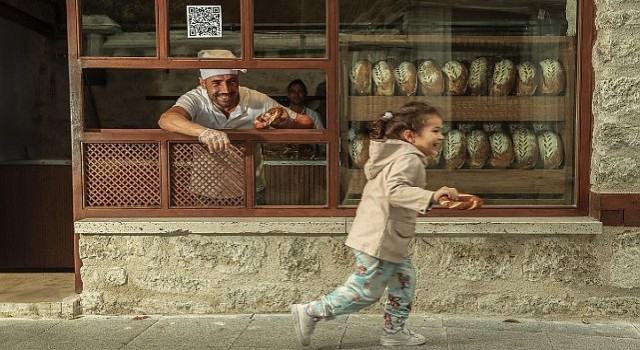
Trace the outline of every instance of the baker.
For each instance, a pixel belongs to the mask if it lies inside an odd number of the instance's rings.
[[[226,150],[231,144],[227,134],[220,129],[252,129],[257,126],[254,122],[274,107],[281,107],[284,112],[278,115],[287,121],[270,123],[270,127],[281,128],[314,128],[313,120],[308,116],[284,107],[265,94],[240,85],[239,72],[247,73],[245,69],[200,69],[199,86],[187,92],[177,99],[175,104],[161,115],[158,122],[159,126],[164,130],[190,136],[195,136],[211,153]],[[203,50],[198,53],[198,58],[236,59],[235,55],[229,50]],[[265,186],[263,177],[260,170],[261,166],[261,156],[256,164],[256,193],[262,192]],[[259,123],[261,128],[267,126],[263,123]]]

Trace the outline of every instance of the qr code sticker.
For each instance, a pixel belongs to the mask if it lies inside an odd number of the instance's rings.
[[[203,38],[222,37],[222,19],[221,6],[217,5],[213,5],[211,6],[187,6],[187,24],[188,38]]]

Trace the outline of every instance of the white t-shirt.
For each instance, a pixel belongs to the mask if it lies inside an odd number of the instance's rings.
[[[174,106],[178,106],[184,108],[189,114],[194,122],[209,128],[216,129],[254,129],[253,121],[261,114],[276,106],[282,106],[264,93],[241,86],[239,89],[239,104],[231,113],[229,118],[212,103],[205,89],[199,86],[181,96],[176,102]],[[290,109],[285,107],[291,117],[294,118],[298,115]]]

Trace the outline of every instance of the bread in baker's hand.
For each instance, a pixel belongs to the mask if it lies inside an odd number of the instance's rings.
[[[511,138],[507,134],[503,132],[495,132],[489,136],[489,142],[491,149],[492,154],[489,161],[489,166],[492,168],[496,168],[503,169],[508,167],[512,164],[515,155]]]
[[[467,151],[466,148],[466,137],[464,133],[459,130],[455,129],[445,135],[445,138],[442,144],[442,156],[444,160],[444,166],[448,169],[457,169],[462,167],[465,163]]]
[[[517,96],[531,96],[535,95],[538,88],[541,73],[540,72],[539,66],[529,61],[524,61],[519,63],[516,67],[517,73],[517,77],[515,90]]]
[[[271,108],[267,111],[259,115],[253,122],[256,129],[262,129],[270,127],[279,128],[290,128],[293,121],[284,107],[280,106],[276,106]]]
[[[558,60],[550,59],[545,59],[539,63],[542,72],[541,93],[542,95],[553,96],[561,95],[565,92],[566,84],[566,73],[564,67]]]
[[[469,74],[468,87],[470,95],[477,96],[487,95],[489,86],[493,72],[493,63],[488,57],[478,57],[470,63]]]
[[[374,96],[393,96],[395,93],[395,79],[393,71],[394,69],[393,65],[387,60],[383,60],[376,62],[373,66],[372,71],[372,75],[374,86]]]
[[[482,168],[485,164],[491,155],[491,147],[490,147],[487,134],[482,130],[476,129],[467,134],[467,140],[468,164],[469,168],[476,169]]]
[[[396,91],[398,95],[403,96],[412,96],[416,94],[417,88],[417,72],[416,68],[414,64],[410,62],[402,62],[394,68],[394,76],[396,84]]]
[[[517,74],[515,65],[511,60],[505,59],[504,60],[498,61],[495,65],[490,88],[489,92],[490,96],[495,96],[500,97],[509,95],[512,90],[515,83],[516,78]]]
[[[512,133],[512,138],[514,150],[514,167],[521,169],[533,169],[538,161],[539,153],[536,135],[531,129],[525,128],[515,128]]]
[[[453,60],[445,63],[442,69],[443,74],[444,72],[445,84],[445,90],[448,94],[446,95],[455,96],[465,95],[469,76],[468,70],[465,64],[459,61]]]
[[[563,162],[564,152],[563,143],[560,137],[557,133],[550,131],[542,131],[537,137],[539,151],[542,164],[545,169],[552,169],[559,168]]]
[[[367,59],[361,59],[356,61],[351,68],[349,77],[351,84],[351,91],[352,95],[361,96],[366,96],[371,95],[372,91],[372,78],[371,76],[372,66],[371,62]]]

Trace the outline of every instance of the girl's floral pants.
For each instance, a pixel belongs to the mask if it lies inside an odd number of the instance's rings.
[[[317,300],[307,304],[307,311],[309,315],[318,319],[331,319],[337,316],[356,312],[378,301],[382,296],[387,289],[387,299],[385,305],[385,329],[389,332],[395,332],[402,329],[411,309],[415,290],[415,270],[408,255],[401,263],[394,263],[382,260],[354,249],[356,260],[356,270],[347,280],[344,284],[328,294]]]

